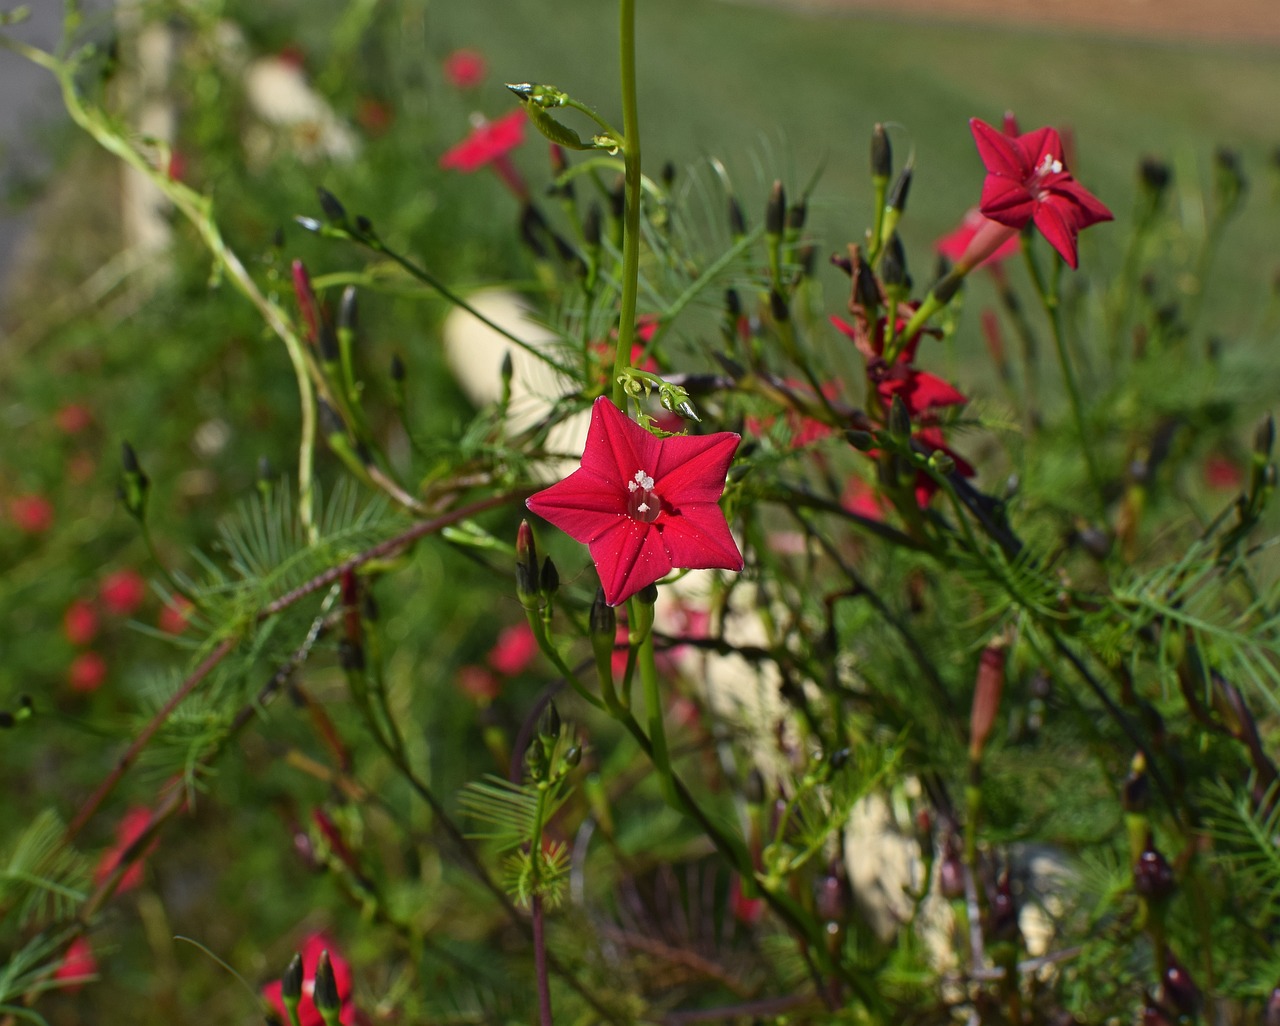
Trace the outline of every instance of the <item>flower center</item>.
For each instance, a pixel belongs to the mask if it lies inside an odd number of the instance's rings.
[[[1044,180],[1051,175],[1063,173],[1064,167],[1062,161],[1055,158],[1050,154],[1046,153],[1032,175],[1032,186],[1037,189]]]
[[[656,520],[661,510],[661,499],[653,492],[654,478],[643,470],[638,470],[627,484],[629,494],[628,503],[628,513],[632,518],[645,523],[651,523]]]

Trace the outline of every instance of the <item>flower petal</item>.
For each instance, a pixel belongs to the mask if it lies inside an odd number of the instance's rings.
[[[619,518],[626,519],[625,492],[616,481],[604,481],[583,467],[565,479],[526,499],[527,508],[562,530],[579,542],[588,543],[615,524]]]
[[[655,481],[655,491],[667,505],[679,508],[688,503],[716,503],[723,491],[728,469],[741,439],[737,433],[719,432],[708,436],[674,436],[663,440],[656,469],[652,471]]]
[[[1066,200],[1060,197],[1051,196],[1037,206],[1033,222],[1046,239],[1073,270],[1078,266],[1076,238],[1077,234],[1077,226],[1074,219],[1074,207]]]
[[[724,513],[716,503],[683,506],[676,515],[664,516],[659,522],[663,541],[669,554],[672,566],[695,569],[708,569],[715,568],[739,571],[744,567],[743,557],[729,530]]]
[[[673,567],[666,548],[656,527],[624,516],[613,526],[590,543],[590,553],[598,572],[607,605],[616,606],[643,588],[665,576]]]
[[[990,174],[984,181],[979,211],[987,218],[1009,227],[1021,229],[1031,219],[1035,208],[1035,199],[1021,182]]]
[[[601,396],[593,404],[590,425],[581,464],[582,468],[604,481],[621,496],[625,494],[627,483],[639,469],[657,478],[656,468],[659,461],[659,440],[622,413],[607,397]]]
[[[978,118],[971,118],[970,126],[979,154],[988,173],[1023,181],[1030,173],[1033,167],[1027,165],[1023,149],[1016,141],[998,131]]]

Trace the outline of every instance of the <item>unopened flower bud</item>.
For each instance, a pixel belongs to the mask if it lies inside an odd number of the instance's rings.
[[[769,296],[771,315],[776,323],[783,324],[790,320],[790,312],[788,304],[784,296],[775,288],[771,288]]]
[[[1162,981],[1161,996],[1164,1003],[1177,1012],[1179,1016],[1192,1017],[1197,1016],[1203,996],[1186,968],[1170,952],[1166,952],[1167,965]]]
[[[951,455],[942,450],[936,450],[929,456],[929,462],[930,466],[934,471],[943,476],[949,476],[955,471],[955,460]]]
[[[624,175],[618,175],[614,183],[613,188],[609,190],[608,196],[610,205],[610,215],[615,221],[623,218],[625,212],[626,192]]]
[[[675,183],[677,172],[676,166],[672,160],[666,160],[663,165],[660,172],[660,179],[665,189],[669,191]]]
[[[1139,178],[1142,185],[1157,197],[1164,193],[1171,181],[1171,171],[1169,165],[1158,158],[1148,156],[1141,159],[1139,167]]]
[[[807,219],[807,203],[803,198],[791,206],[787,212],[785,228],[790,232],[797,234],[803,229]]]
[[[354,333],[358,325],[358,291],[354,285],[348,285],[343,291],[339,307],[338,318],[338,332],[348,331]]]
[[[728,217],[731,234],[736,241],[747,234],[747,225],[745,215],[740,202],[736,197],[731,195],[728,202]]]
[[[890,434],[900,442],[905,442],[909,439],[911,432],[910,414],[900,394],[895,392],[891,401],[887,424]]]
[[[118,488],[118,495],[127,512],[133,517],[141,522],[145,516],[145,510],[150,484],[149,478],[141,469],[134,449],[128,441],[123,441],[122,446],[122,475]]]
[[[517,594],[523,604],[536,603],[540,584],[541,572],[533,531],[527,520],[522,520],[517,536],[516,549],[517,556],[516,571],[516,586]]]
[[[1176,885],[1172,868],[1160,851],[1156,848],[1150,836],[1148,836],[1146,845],[1133,869],[1135,891],[1141,896],[1153,902],[1163,902],[1172,895]]]
[[[315,973],[313,1000],[316,1008],[327,1023],[336,1021],[341,1008],[341,1000],[336,979],[328,950],[323,950],[320,955]]]
[[[882,281],[887,289],[904,288],[910,288],[910,278],[907,272],[905,251],[900,238],[895,231],[887,240],[880,264],[880,276]]]
[[[531,781],[536,783],[546,778],[546,752],[545,747],[540,737],[534,737],[526,750],[524,760],[526,771]]]
[[[888,194],[887,205],[890,209],[901,213],[905,208],[913,176],[913,168],[909,162],[899,174]]]
[[[538,725],[538,732],[540,736],[554,739],[560,736],[562,725],[562,720],[554,700],[549,700],[540,717]]]
[[[1126,813],[1144,813],[1148,807],[1150,794],[1150,785],[1146,772],[1146,763],[1144,754],[1140,752],[1133,757],[1130,772],[1123,783],[1121,791],[1121,804]]]
[[[861,429],[850,429],[845,431],[845,437],[849,444],[856,449],[863,452],[868,452],[876,447],[876,439],[872,433]]]
[[[658,595],[658,591],[656,583],[651,583],[635,593],[637,599],[644,605],[652,606],[656,603]]]
[[[766,206],[765,221],[765,228],[766,234],[776,237],[781,236],[784,228],[786,213],[786,202],[784,186],[781,180],[774,180]]]
[[[1013,941],[1019,937],[1019,914],[1009,871],[1005,870],[997,880],[995,892],[990,899],[987,938],[993,943]]]
[[[938,884],[941,895],[948,900],[957,900],[965,897],[965,870],[960,855],[959,847],[954,838],[950,837],[944,849],[943,856],[938,866]]]
[[[547,598],[553,597],[559,589],[560,581],[558,571],[551,558],[547,557],[543,562],[539,580],[540,590],[543,596]]]
[[[592,202],[588,208],[583,223],[583,230],[584,242],[589,249],[594,249],[600,247],[602,235],[602,212],[598,203]]]
[[[971,710],[969,758],[976,761],[981,759],[999,708],[1004,684],[1006,656],[1006,650],[1003,644],[991,644],[984,649],[980,658]]]
[[[820,920],[830,923],[843,923],[848,919],[851,908],[851,898],[849,882],[840,865],[835,862],[819,882],[815,899],[815,910]]]
[[[347,224],[347,213],[342,203],[330,192],[322,187],[317,187],[316,192],[318,201],[327,220],[332,226],[345,228]]]
[[[746,801],[752,805],[761,805],[767,796],[767,791],[764,776],[758,767],[752,767],[744,783],[743,793]]]
[[[1255,431],[1254,440],[1254,453],[1264,461],[1270,458],[1275,440],[1275,424],[1273,415],[1269,413],[1263,417]]]
[[[887,181],[892,172],[892,150],[888,136],[883,124],[878,123],[873,127],[870,155],[871,178]]]
[[[304,969],[301,954],[295,953],[281,979],[281,997],[287,1008],[295,1008],[301,999],[304,979]]]

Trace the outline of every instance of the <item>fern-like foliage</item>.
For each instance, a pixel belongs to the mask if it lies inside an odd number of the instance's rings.
[[[1116,582],[1109,613],[1125,620],[1134,636],[1151,625],[1164,625],[1166,636],[1183,635],[1202,655],[1203,662],[1236,684],[1249,687],[1280,711],[1280,606],[1276,594],[1246,595],[1235,579],[1227,573],[1210,545],[1199,544],[1191,546],[1181,559],[1143,575]],[[1160,650],[1161,669],[1166,671],[1177,650],[1167,645]]]
[[[84,861],[73,849],[63,844],[65,826],[54,811],[46,810],[39,814],[10,845],[0,866],[0,914],[16,910],[19,922],[24,925],[37,918],[44,921],[68,918],[85,898],[83,887],[86,879]]]
[[[1247,899],[1247,906],[1259,923],[1274,923],[1280,910],[1280,783],[1273,783],[1256,803],[1247,788],[1233,788],[1224,780],[1217,780],[1207,788],[1208,824],[1215,841],[1214,854],[1229,865],[1238,899]]]

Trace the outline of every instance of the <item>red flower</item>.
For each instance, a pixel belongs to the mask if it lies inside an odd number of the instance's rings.
[[[744,562],[718,503],[740,436],[729,432],[658,439],[629,419],[604,396],[595,402],[581,467],[564,480],[526,500],[529,509],[589,546],[609,605],[616,605],[678,567],[741,570]]]
[[[883,407],[887,410],[896,394],[901,397],[909,414],[914,418],[939,408],[967,403],[967,397],[943,379],[914,367],[914,358],[922,335],[918,334],[903,345],[893,365],[887,364],[883,357],[887,319],[882,317],[877,323],[873,337],[868,338],[865,330],[832,315],[831,322],[840,331],[853,340],[866,360],[866,373],[869,382],[873,384]],[[900,318],[898,328],[902,330],[906,322]]]
[[[460,49],[452,52],[444,59],[443,68],[445,77],[452,86],[459,89],[467,89],[480,85],[487,73],[487,61],[481,53],[472,49]]]
[[[184,633],[190,622],[190,618],[194,608],[191,602],[182,596],[174,596],[161,609],[157,623],[159,628],[166,633],[175,634]]]
[[[935,249],[954,264],[960,263],[967,253],[970,245],[983,227],[992,222],[976,207],[966,211],[959,228],[935,242]],[[975,266],[997,263],[1016,254],[1020,248],[1015,234],[1009,234],[990,254],[983,257]]]
[[[975,117],[969,123],[979,152],[987,171],[980,207],[983,216],[1018,231],[1032,221],[1073,270],[1078,265],[1076,239],[1079,231],[1095,223],[1111,220],[1113,215],[1106,207],[1073,179],[1064,166],[1062,141],[1057,131],[1048,127],[1014,137],[1002,133]]]
[[[52,526],[54,513],[53,506],[46,497],[36,494],[14,497],[9,504],[10,514],[16,526],[24,533],[33,534],[43,533]]]
[[[313,933],[305,939],[300,953],[303,965],[303,982],[301,999],[298,1009],[299,1026],[323,1026],[324,1020],[314,1003],[315,975],[321,953],[327,949],[341,1003],[339,1021],[349,1026],[354,1020],[354,1005],[351,995],[351,974],[349,965],[337,951],[333,943],[323,934]],[[263,987],[261,992],[265,1001],[274,1008],[281,1022],[289,1022],[282,996],[282,983],[278,980]]]
[[[514,676],[526,669],[536,656],[538,651],[538,643],[527,621],[522,621],[503,630],[488,657],[488,663],[493,670],[506,676]]]
[[[80,989],[83,984],[96,976],[98,964],[90,942],[85,936],[81,935],[75,939],[67,949],[58,968],[54,974],[54,979],[61,982],[64,990],[73,992]]]
[[[75,657],[68,670],[68,681],[72,690],[83,693],[95,691],[101,686],[107,676],[107,664],[102,655],[92,651],[85,651]]]
[[[60,431],[68,435],[74,435],[83,432],[92,425],[93,417],[89,408],[81,404],[70,403],[60,407],[54,414],[55,423]]]
[[[484,667],[473,665],[466,665],[458,670],[456,681],[459,688],[472,700],[482,705],[486,705],[497,697],[501,690],[501,685],[494,673]]]
[[[96,868],[94,876],[95,885],[100,884],[114,872],[124,855],[143,834],[151,820],[151,810],[145,807],[139,806],[128,809],[117,824],[114,844],[103,854]],[[135,859],[123,875],[116,890],[116,894],[122,894],[139,886],[143,877],[143,861],[150,852],[154,844],[147,851]]]
[[[493,121],[480,120],[468,137],[445,153],[440,160],[440,167],[451,168],[468,173],[476,170],[506,155],[523,141],[526,114],[522,108],[517,108],[510,113]]]
[[[129,616],[140,607],[146,597],[146,583],[136,571],[126,568],[112,573],[104,578],[100,586],[100,597],[107,611],[116,616]]]
[[[807,447],[831,435],[834,429],[822,421],[804,415],[791,407],[786,413],[785,422],[790,433],[789,447],[794,450]],[[746,417],[745,430],[750,434],[761,437],[768,433],[775,422],[774,416],[760,417]],[[791,392],[804,397],[816,406],[818,402],[809,388],[794,379],[786,379],[784,383]],[[829,400],[839,399],[840,387],[838,382],[830,381],[822,384],[822,394]]]
[[[64,613],[63,622],[63,632],[69,642],[77,646],[82,646],[91,642],[98,630],[98,617],[92,605],[83,599],[76,599],[71,602]]]

